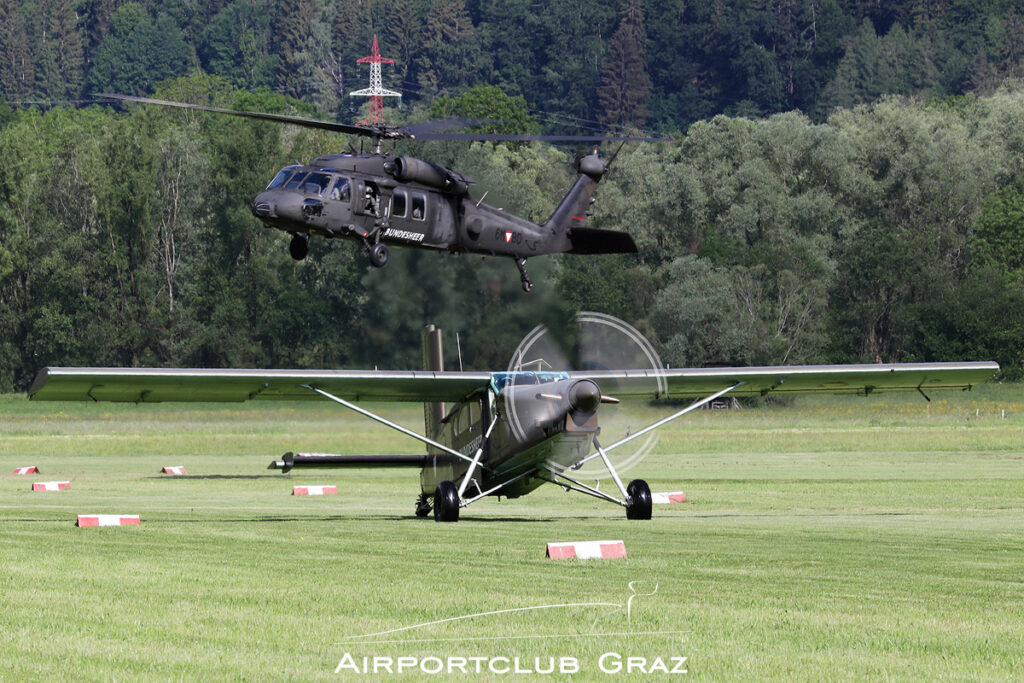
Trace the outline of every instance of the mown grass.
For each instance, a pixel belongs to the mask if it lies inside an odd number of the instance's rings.
[[[583,679],[622,679],[598,670],[603,652],[647,658],[686,656],[688,676],[704,679],[1019,679],[1024,657],[1024,386],[986,386],[972,392],[936,394],[930,404],[918,396],[812,397],[736,411],[701,411],[668,426],[651,456],[628,474],[647,479],[655,490],[685,490],[688,504],[657,507],[651,522],[628,522],[618,508],[550,487],[515,501],[486,500],[465,510],[459,524],[443,525],[412,517],[418,477],[414,470],[268,472],[265,464],[287,450],[359,453],[416,453],[418,444],[326,404],[138,405],[29,403],[22,397],[0,397],[0,679],[370,679],[335,670],[342,656],[520,656],[527,666],[537,657],[575,657]],[[625,539],[628,560],[555,562],[543,558],[547,541]],[[462,615],[514,608],[590,602],[614,603],[623,607],[564,607],[487,616],[391,634],[388,643],[359,642],[356,636]],[[90,512],[141,513],[141,528],[77,529],[74,515]],[[318,498],[290,497],[293,484],[336,483],[341,495]],[[391,406],[387,414],[412,428],[422,420],[420,406]],[[30,493],[32,480],[71,479],[72,491]],[[186,465],[188,477],[157,475],[163,465]],[[35,464],[42,474],[13,477],[14,467]],[[628,621],[625,612],[631,582],[636,593],[658,592],[634,598]],[[533,678],[485,672],[469,679]],[[413,672],[398,679],[444,679]]]

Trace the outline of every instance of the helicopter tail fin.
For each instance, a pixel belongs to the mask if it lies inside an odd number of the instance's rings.
[[[579,175],[575,183],[543,226],[556,234],[564,235],[572,228],[581,227],[588,214],[593,195],[598,183],[607,171],[608,167],[603,160],[599,158],[596,151],[592,154],[577,156],[574,163]]]
[[[593,199],[593,194],[602,177],[607,173],[609,164],[600,158],[596,150],[592,154],[577,155],[574,165],[579,174],[577,180],[543,227],[550,230],[556,235],[563,235],[566,242],[562,251],[578,254],[632,253],[638,251],[631,236],[624,232],[585,228],[583,226]]]
[[[442,331],[429,323],[422,332],[421,337],[422,347],[423,369],[429,371],[443,371],[443,360]],[[439,435],[446,407],[444,402],[424,403],[425,435],[436,441]],[[431,446],[428,454],[435,454]]]

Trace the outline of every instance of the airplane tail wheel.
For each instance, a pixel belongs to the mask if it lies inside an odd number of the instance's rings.
[[[627,506],[627,519],[650,520],[652,516],[652,498],[649,486],[643,479],[634,479],[627,485],[627,493],[629,497],[629,502]]]
[[[429,504],[427,494],[421,493],[416,502],[415,511],[416,516],[421,518],[426,517],[431,513],[431,505]]]
[[[460,508],[458,492],[453,482],[446,480],[440,482],[435,490],[434,499],[434,515],[435,521],[442,522],[454,522],[458,521]]]
[[[308,252],[309,234],[304,235],[294,235],[289,246],[289,250],[291,257],[295,260],[302,260],[306,258]]]
[[[375,243],[370,250],[370,260],[372,265],[378,268],[383,267],[387,263],[389,256],[389,250],[386,244],[382,243]]]

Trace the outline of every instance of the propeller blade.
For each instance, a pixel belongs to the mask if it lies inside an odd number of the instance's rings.
[[[363,126],[333,122],[291,115],[233,110],[224,108],[143,97],[104,93],[98,93],[97,97],[123,101],[140,103],[223,114],[241,117],[285,123],[303,127],[377,138],[402,138],[411,136],[400,129],[383,126]]]

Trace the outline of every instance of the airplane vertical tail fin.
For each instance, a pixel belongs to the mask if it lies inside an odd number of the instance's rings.
[[[442,331],[429,323],[421,333],[423,369],[427,371],[443,371],[443,358]],[[424,403],[425,434],[431,439],[438,440],[446,407],[444,402]],[[428,454],[435,454],[432,448],[428,448]]]
[[[560,251],[587,254],[612,253],[635,253],[637,249],[631,236],[624,232],[593,229],[584,227],[584,222],[588,216],[593,194],[602,177],[607,173],[608,165],[598,155],[596,149],[593,153],[577,156],[574,163],[579,175],[575,183],[543,226],[553,234],[563,236],[564,242]]]

